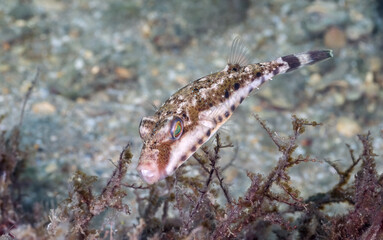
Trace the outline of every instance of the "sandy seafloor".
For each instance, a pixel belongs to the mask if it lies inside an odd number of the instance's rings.
[[[141,118],[154,113],[153,105],[158,106],[179,88],[196,79],[224,68],[234,34],[241,36],[255,62],[271,60],[280,56],[315,49],[334,49],[334,59],[277,77],[243,102],[226,126],[222,134],[229,137],[238,150],[234,166],[225,171],[226,181],[234,194],[242,194],[250,182],[246,176],[247,170],[266,175],[278,161],[279,153],[253,115],[257,114],[282,136],[291,132],[291,114],[324,123],[321,127],[309,128],[299,141],[305,146],[297,148],[297,154],[309,154],[319,160],[330,159],[345,167],[350,160],[346,143],[360,151],[357,134],[371,132],[373,136],[378,168],[382,173],[383,135],[383,50],[383,4],[378,1],[279,1],[174,1],[71,0],[67,1],[40,0],[30,1],[1,0],[0,6],[0,115],[7,116],[0,124],[0,131],[8,131],[18,123],[24,97],[36,71],[40,67],[40,77],[27,103],[22,129],[22,147],[31,151],[30,165],[37,170],[21,204],[32,206],[37,202],[45,206],[46,211],[66,197],[69,178],[77,168],[106,180],[115,167],[108,160],[117,160],[122,148],[130,142],[134,156],[127,181],[141,183],[135,170],[141,146],[138,128]],[[331,189],[337,181],[335,171],[325,163],[304,163],[290,170],[291,180],[304,197]],[[225,150],[222,154],[222,164],[234,156],[234,150]],[[137,221],[133,208],[132,222]]]

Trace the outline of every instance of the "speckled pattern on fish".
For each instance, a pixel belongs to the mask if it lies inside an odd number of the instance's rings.
[[[222,71],[198,79],[182,88],[172,95],[157,111],[154,116],[143,118],[140,124],[140,135],[143,141],[143,145],[137,169],[141,176],[147,183],[152,184],[170,175],[202,146],[231,116],[235,110],[249,94],[276,75],[285,73],[306,65],[315,63],[332,57],[332,50],[326,50],[311,51],[284,56],[268,62],[252,64],[248,64],[247,57],[247,51],[241,42],[240,38],[236,37],[233,42],[228,63]]]

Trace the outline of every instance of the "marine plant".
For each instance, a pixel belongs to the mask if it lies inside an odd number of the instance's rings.
[[[234,147],[231,143],[225,144],[218,133],[212,146],[203,146],[201,152],[194,155],[195,161],[182,167],[172,176],[154,185],[144,186],[126,182],[124,177],[130,164],[132,156],[128,146],[123,150],[112,176],[99,195],[94,194],[92,188],[96,178],[79,171],[72,178],[72,189],[68,198],[56,210],[52,210],[48,230],[52,237],[63,232],[58,230],[65,225],[70,234],[66,237],[90,239],[96,237],[108,238],[109,231],[92,228],[90,223],[93,218],[110,208],[129,214],[132,207],[136,207],[140,216],[135,225],[117,224],[116,229],[113,233],[114,237],[119,239],[127,236],[132,239],[266,239],[271,236],[281,239],[295,238],[300,239],[379,239],[382,235],[382,176],[377,174],[375,167],[375,155],[372,146],[372,138],[370,133],[358,136],[363,149],[358,157],[349,145],[350,163],[346,169],[342,169],[333,162],[324,160],[334,168],[339,178],[338,183],[328,192],[313,195],[305,199],[301,197],[298,189],[290,183],[289,168],[307,162],[318,162],[318,160],[309,156],[298,155],[294,152],[298,146],[298,139],[305,131],[307,126],[319,126],[319,123],[292,116],[292,131],[286,139],[280,137],[258,116],[254,116],[281,153],[278,162],[271,172],[266,175],[250,172],[246,173],[251,183],[244,195],[234,199],[221,173],[229,167],[220,164],[220,153],[223,148]],[[327,204],[346,202],[353,207],[346,214],[339,216],[330,216],[323,210]],[[133,192],[137,198],[133,202],[137,206],[129,206],[123,201],[128,192]],[[194,169],[198,174],[188,174],[188,166]],[[224,204],[217,201],[219,194],[225,198]],[[357,170],[355,180],[351,180],[352,173]],[[276,186],[283,191],[277,193],[273,189]]]

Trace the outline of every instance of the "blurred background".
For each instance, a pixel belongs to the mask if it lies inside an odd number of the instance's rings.
[[[346,143],[360,150],[357,134],[371,132],[374,139],[375,152],[380,156],[383,152],[383,33],[383,3],[378,0],[300,1],[210,0],[193,1],[119,0],[104,1],[99,0],[1,0],[0,5],[0,116],[4,117],[0,124],[0,131],[8,132],[19,123],[23,100],[39,67],[40,75],[26,106],[21,133],[21,146],[28,154],[27,166],[22,174],[25,184],[20,204],[26,215],[33,214],[35,218],[42,218],[67,196],[69,179],[77,168],[106,180],[114,168],[110,160],[115,162],[124,146],[130,142],[134,158],[128,174],[129,182],[142,184],[135,170],[141,146],[138,128],[141,118],[152,114],[172,93],[195,79],[224,69],[234,34],[240,35],[249,50],[252,62],[268,61],[281,56],[316,49],[333,49],[333,59],[277,77],[253,95],[247,98],[228,123],[222,133],[236,147],[222,152],[222,164],[235,158],[234,166],[224,172],[229,189],[236,194],[243,193],[250,182],[246,176],[246,170],[266,175],[277,164],[279,152],[253,115],[258,114],[282,137],[291,133],[291,114],[324,124],[319,127],[308,127],[306,132],[300,139],[301,144],[296,153],[308,155],[319,160],[328,159],[342,166],[349,164],[350,160]],[[333,188],[337,180],[334,170],[325,163],[306,163],[291,169],[291,180],[304,197]],[[382,170],[383,164],[378,161],[378,169]],[[137,220],[130,216],[132,224]]]

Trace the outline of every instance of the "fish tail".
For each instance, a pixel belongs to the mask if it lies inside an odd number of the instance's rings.
[[[334,56],[333,55],[332,50],[312,50],[314,51],[302,52],[304,53],[293,54],[281,57],[276,60],[278,62],[283,63],[282,67],[281,65],[280,73],[289,72],[306,65],[310,65],[330,58]]]

